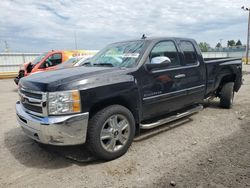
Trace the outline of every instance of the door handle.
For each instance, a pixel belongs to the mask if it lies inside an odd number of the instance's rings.
[[[184,74],[177,74],[179,75],[176,75],[173,77],[178,79],[179,78],[183,78],[187,76]]]

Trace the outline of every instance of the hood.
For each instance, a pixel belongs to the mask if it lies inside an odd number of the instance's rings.
[[[94,86],[107,84],[111,82],[117,82],[121,81],[121,75],[124,75],[125,80],[131,80],[132,75],[127,75],[127,69],[104,67],[72,67],[74,68],[63,69],[52,71],[44,72],[37,74],[35,74],[22,78],[19,83],[19,86],[25,88],[36,91],[63,91],[61,90],[85,89],[90,87],[94,87]]]

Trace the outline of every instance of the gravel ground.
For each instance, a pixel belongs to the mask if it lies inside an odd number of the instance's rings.
[[[211,101],[206,103],[206,108],[199,113],[192,116],[150,131],[144,132],[142,137],[136,138],[127,154],[120,158],[109,162],[105,162],[94,160],[88,152],[85,146],[71,147],[55,147],[40,145],[25,136],[21,129],[16,122],[14,105],[18,98],[15,85],[13,80],[0,80],[0,86],[1,90],[0,99],[0,161],[0,187],[117,187],[217,187],[237,187],[241,188],[246,187],[250,187],[250,115],[250,66],[244,66],[244,84],[239,92],[236,94],[234,106],[231,110],[221,109],[218,106],[218,100]]]

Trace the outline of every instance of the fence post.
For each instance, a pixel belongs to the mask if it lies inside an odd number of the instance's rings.
[[[25,57],[23,53],[22,55],[23,65],[25,62]]]

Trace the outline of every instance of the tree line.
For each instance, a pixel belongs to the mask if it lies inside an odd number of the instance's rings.
[[[243,46],[241,41],[239,39],[236,43],[235,40],[228,40],[227,42],[227,46],[228,48],[233,47],[241,47]],[[212,48],[209,43],[205,42],[201,42],[200,41],[199,46],[202,52],[205,52],[210,51],[208,50]],[[217,48],[223,48],[221,43],[219,42],[218,42],[215,47],[215,48],[219,49]]]

